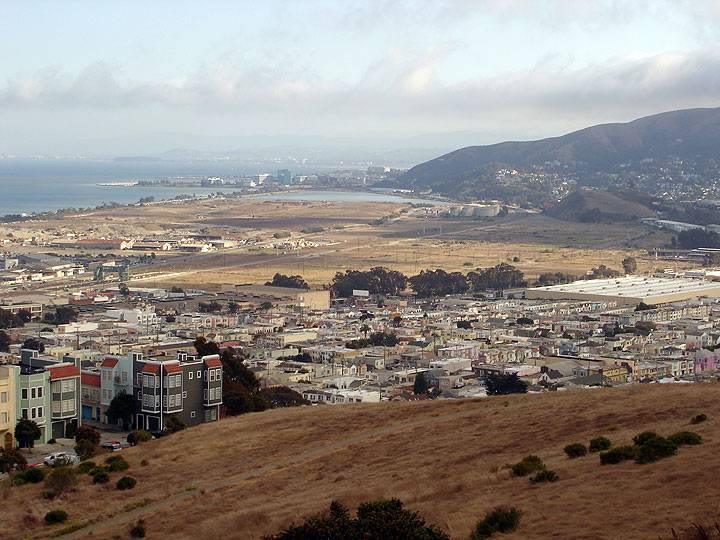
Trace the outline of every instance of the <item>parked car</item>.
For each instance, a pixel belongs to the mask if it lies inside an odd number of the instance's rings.
[[[62,464],[76,464],[80,462],[79,458],[76,454],[68,452],[60,451],[62,452],[56,452],[49,455],[44,458],[44,464],[51,467]]]
[[[122,449],[122,444],[118,441],[108,441],[101,444],[101,448],[102,448],[109,451],[117,451]]]

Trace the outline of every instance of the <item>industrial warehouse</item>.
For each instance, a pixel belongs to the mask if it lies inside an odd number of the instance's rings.
[[[615,301],[619,305],[636,305],[643,303],[650,305],[656,305],[672,302],[696,299],[702,297],[720,297],[720,283],[712,282],[699,279],[646,277],[640,276],[594,280],[585,280],[577,281],[567,284],[527,289],[524,294],[527,299],[561,299],[587,301]]]

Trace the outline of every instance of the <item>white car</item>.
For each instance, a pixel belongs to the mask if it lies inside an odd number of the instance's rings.
[[[77,455],[73,453],[60,451],[62,452],[56,452],[49,455],[44,458],[44,464],[51,467],[61,463],[68,464],[76,464],[80,461]]]

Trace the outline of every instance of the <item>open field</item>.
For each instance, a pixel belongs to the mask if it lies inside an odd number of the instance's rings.
[[[30,485],[3,491],[3,538],[47,538],[57,530],[38,524],[47,510],[61,507],[69,512],[71,524],[82,528],[61,538],[126,538],[131,523],[145,517],[149,538],[224,538],[255,539],[308,515],[325,509],[333,498],[351,506],[376,497],[398,497],[457,539],[466,539],[475,521],[486,511],[500,504],[516,505],[524,514],[518,532],[502,538],[644,539],[670,535],[671,529],[717,518],[712,502],[720,495],[720,486],[715,480],[720,472],[720,403],[717,384],[697,385],[637,385],[622,388],[497,397],[478,400],[313,407],[268,411],[207,424],[123,452],[139,485],[133,490],[119,493],[111,484],[96,486],[85,476],[75,492],[64,494],[59,502],[41,499],[42,486]],[[685,429],[696,431],[706,439],[701,446],[680,448],[678,455],[653,464],[600,465],[596,454],[573,460],[565,458],[563,446],[604,434],[616,444],[628,444],[636,433],[647,430],[668,434]],[[532,453],[538,455],[561,477],[557,483],[531,485],[527,478],[513,478],[503,466]],[[709,415],[709,421],[690,428],[689,419],[700,412]]]
[[[448,271],[465,271],[507,262],[519,267],[531,281],[541,273],[560,271],[580,275],[601,263],[620,270],[622,259],[628,255],[637,256],[640,271],[673,266],[644,257],[642,249],[668,244],[670,234],[649,229],[639,224],[586,224],[560,221],[540,214],[515,213],[503,218],[476,220],[430,218],[397,203],[374,203],[263,201],[242,199],[226,201],[197,201],[190,203],[96,210],[75,219],[67,218],[4,226],[4,233],[12,232],[15,237],[28,237],[39,234],[64,235],[81,232],[93,237],[129,238],[147,235],[185,234],[211,234],[237,240],[252,238],[263,244],[272,241],[274,233],[289,233],[294,237],[320,242],[324,245],[283,252],[257,247],[242,247],[209,254],[185,255],[157,253],[157,262],[145,271],[135,273],[141,284],[194,286],[211,289],[221,283],[263,283],[275,273],[300,274],[313,286],[328,284],[336,271],[385,266],[413,275],[423,269],[443,268]],[[49,251],[45,248],[27,246],[26,251]],[[58,250],[63,253],[76,253],[71,250]]]

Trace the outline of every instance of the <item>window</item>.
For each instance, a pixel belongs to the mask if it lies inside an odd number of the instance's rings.
[[[55,414],[60,414],[61,412],[61,402],[59,401],[53,401],[52,406],[52,413]]]
[[[62,400],[62,412],[65,413],[69,413],[74,411],[75,409],[75,401],[72,399]]]
[[[3,412],[1,413],[0,414],[0,423],[7,424],[8,422],[8,414],[7,412]]]
[[[51,385],[51,389],[52,393],[60,393],[61,391],[61,381],[53,381]]]
[[[190,371],[188,375],[188,377],[191,381],[193,379],[193,375],[194,375],[192,371]]]
[[[31,399],[35,399],[36,397],[36,388],[34,387],[32,388],[30,393]]]
[[[27,419],[28,417],[28,409],[24,408],[21,411],[21,416],[23,419]]]
[[[37,410],[37,416],[38,418],[42,418],[43,416],[43,407],[38,407]]]
[[[41,386],[39,387],[37,387],[37,396],[38,398],[42,398],[43,396],[43,387]]]
[[[197,379],[201,379],[202,377],[202,373],[199,369],[196,374]]]
[[[182,398],[187,398],[187,392],[185,391],[183,392],[182,393]]]
[[[8,393],[4,391],[2,392],[0,392],[0,403],[7,403],[8,399],[8,397],[7,399]]]
[[[191,411],[190,417],[193,418],[197,417],[196,416],[196,412],[195,411]]]
[[[62,382],[62,392],[71,392],[75,390],[75,379],[64,379]]]
[[[34,407],[30,409],[31,415],[31,419],[35,419],[36,417],[36,407],[35,409]]]
[[[177,374],[176,376],[175,374],[176,381],[176,385],[177,387],[181,387],[182,385],[182,374]]]
[[[126,371],[122,371],[121,374],[121,379],[123,383],[127,383],[128,379],[128,372]]]
[[[28,400],[28,390],[27,388],[23,388],[22,390],[21,388],[21,398],[26,400],[27,398]]]

